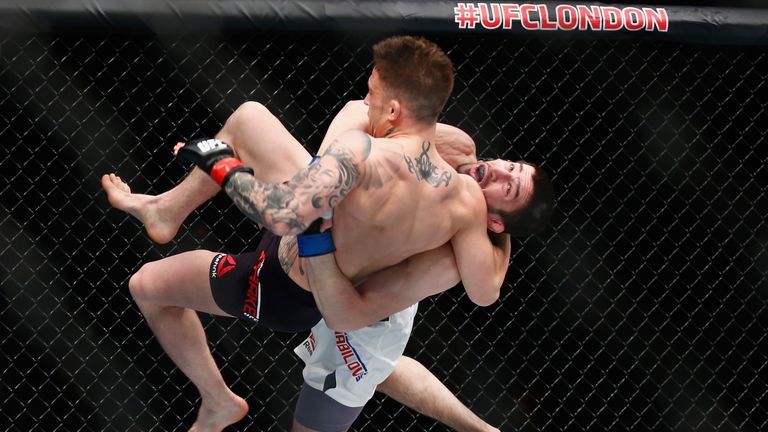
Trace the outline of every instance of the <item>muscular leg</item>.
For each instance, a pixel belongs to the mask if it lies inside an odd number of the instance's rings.
[[[248,410],[246,401],[233,393],[224,381],[208,347],[203,328],[195,310],[211,313],[216,315],[229,316],[215,304],[211,292],[208,275],[209,267],[215,253],[209,251],[200,250],[184,253],[146,264],[128,281],[130,291],[150,327],[168,356],[195,385],[201,394],[202,401],[197,420],[189,431],[202,432],[217,432],[244,417]]]
[[[255,102],[246,102],[232,114],[216,137],[233,146],[239,157],[245,164],[253,168],[255,177],[262,181],[279,182],[287,180],[310,162],[311,156],[306,150],[262,104]],[[159,243],[166,243],[173,239],[182,223],[191,212],[218,193],[219,187],[209,176],[195,167],[184,180],[171,190],[156,196],[131,193],[129,186],[114,174],[102,176],[102,185],[112,206],[128,213],[140,220],[144,225],[150,238]]]
[[[490,426],[477,416],[468,408],[428,370],[419,362],[406,356],[402,356],[393,372],[377,389],[400,403],[437,420],[446,425],[458,431],[493,431],[498,432],[497,428]]]
[[[431,417],[460,432],[499,432],[499,430],[486,423],[464,405],[428,370],[419,362],[403,355],[393,372],[377,389],[400,403],[413,409],[424,415]],[[294,418],[292,432],[318,432],[315,430],[304,426]]]
[[[145,265],[129,282],[131,292],[145,317],[169,356],[197,387],[203,399],[198,418],[191,431],[217,431],[243,417],[247,412],[247,404],[226,386],[209,351],[201,324],[194,309],[226,316],[212,301],[207,275],[208,267],[214,254],[205,250],[183,254]],[[273,182],[284,181],[309,163],[310,155],[263,105],[249,101],[236,110],[216,137],[232,145],[245,164],[254,168],[255,176],[261,180]],[[166,243],[174,237],[181,224],[192,211],[219,192],[219,188],[208,176],[196,168],[182,182],[170,191],[157,196],[132,194],[128,185],[115,175],[103,176],[102,183],[111,205],[136,217],[144,224],[150,237],[158,243]],[[381,390],[402,403],[460,430],[494,430],[465,407],[428,371],[419,363],[410,359],[400,362],[392,376],[380,386]],[[193,268],[202,269],[202,276],[188,270]],[[416,390],[410,387],[423,380]]]
[[[219,431],[246,415],[248,408],[246,402],[228,389],[208,348],[203,328],[194,310],[220,315],[227,315],[213,302],[208,277],[209,266],[215,253],[207,251],[195,251],[181,254],[145,265],[129,280],[129,288],[135,300],[165,351],[184,374],[196,385],[202,396],[201,408],[191,431]],[[227,121],[217,137],[231,144],[245,163],[254,168],[257,178],[271,182],[283,181],[308,164],[311,157],[272,114],[260,104],[251,102],[242,105]],[[103,176],[102,184],[112,205],[137,217],[145,226],[150,237],[161,244],[173,238],[184,219],[196,208],[216,194],[220,188],[204,173],[195,168],[178,186],[158,196],[132,194],[127,184],[114,175]]]

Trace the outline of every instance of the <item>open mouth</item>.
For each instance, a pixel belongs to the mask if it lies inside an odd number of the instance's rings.
[[[478,183],[482,183],[483,178],[484,179],[486,171],[486,167],[485,165],[481,165],[477,168],[476,175],[476,176]]]
[[[488,181],[487,171],[488,167],[486,163],[478,163],[472,172],[471,171],[472,175],[481,187],[484,188]]]

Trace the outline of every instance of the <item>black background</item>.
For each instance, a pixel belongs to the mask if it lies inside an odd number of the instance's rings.
[[[550,230],[515,245],[501,301],[486,309],[475,308],[459,288],[423,302],[408,353],[424,363],[480,415],[503,430],[679,430],[758,431],[766,428],[766,349],[768,252],[766,150],[767,57],[764,47],[735,47],[657,42],[527,39],[489,34],[433,36],[457,65],[457,85],[442,121],[460,126],[476,139],[479,156],[531,160],[552,174],[559,204]],[[109,207],[97,181],[102,173],[117,171],[137,192],[160,193],[182,179],[186,170],[171,158],[170,148],[176,141],[215,133],[232,110],[247,99],[265,103],[309,149],[316,149],[332,116],[348,99],[363,98],[372,42],[382,35],[349,36],[312,32],[144,36],[95,33],[6,35],[0,43],[1,118],[0,189],[0,332],[0,421],[11,430],[186,430],[195,418],[197,392],[163,354],[129,297],[126,279],[144,262],[196,247],[237,252],[251,246],[257,231],[221,195],[193,215],[171,245],[153,245],[133,219]],[[301,369],[291,350],[303,337],[269,333],[244,323],[203,317],[214,353],[228,383],[252,405],[250,415],[232,430],[287,430]],[[377,395],[355,425],[358,430],[442,430],[439,425]]]

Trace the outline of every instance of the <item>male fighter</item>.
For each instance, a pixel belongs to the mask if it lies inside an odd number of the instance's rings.
[[[419,42],[402,38],[381,42],[375,49],[375,66],[369,82],[368,96],[370,129],[374,137],[354,131],[343,132],[316,163],[298,173],[289,182],[270,184],[256,180],[234,156],[233,151],[220,141],[199,141],[181,148],[179,154],[210,174],[244,213],[276,234],[287,235],[300,233],[315,219],[337,207],[334,223],[341,223],[344,229],[332,238],[329,232],[312,236],[323,241],[305,241],[304,254],[299,236],[299,255],[313,255],[333,251],[333,240],[342,246],[336,257],[341,271],[353,281],[359,281],[416,253],[433,249],[450,241],[458,270],[470,299],[483,306],[497,300],[509,254],[508,239],[504,253],[498,253],[486,235],[487,217],[482,190],[472,178],[457,176],[432,147],[436,119],[450,92],[452,69],[446,56],[429,46],[419,52]],[[277,328],[291,328],[306,323],[300,318],[312,316],[307,312],[270,316],[268,310],[276,310],[276,301],[264,308],[247,293],[245,298],[215,293],[233,293],[232,289],[217,288],[215,274],[211,279],[218,305],[233,315],[242,309],[244,315]],[[328,396],[339,387],[338,376],[329,376],[322,382],[315,382],[312,388]],[[307,285],[304,273],[294,266],[289,277],[301,287],[290,299],[294,304]],[[522,198],[520,193],[532,190],[531,183],[506,187],[504,197]],[[395,302],[380,307],[383,315],[394,313],[404,306]],[[260,270],[266,252],[279,245],[264,245],[256,265]],[[350,407],[359,406],[354,398],[343,400],[337,395],[335,399]],[[354,351],[345,339],[341,350]],[[400,321],[390,316],[390,323]],[[288,319],[282,323],[274,318]]]
[[[416,302],[458,284],[460,277],[456,267],[451,245],[447,243],[428,253],[414,256],[399,264],[396,271],[378,273],[368,279],[364,288],[353,289],[350,281],[340,273],[332,254],[309,257],[307,262],[314,271],[306,272],[316,301],[328,327],[340,331],[350,331],[360,328],[387,316],[388,311],[396,309],[401,303]],[[489,209],[488,222],[489,236],[498,248],[504,248],[508,238],[497,231],[514,232],[518,236],[530,235],[542,229],[551,217],[553,198],[551,185],[547,174],[534,165],[523,161],[514,162],[500,159],[478,162],[474,142],[464,131],[451,126],[438,123],[436,130],[438,151],[442,157],[460,172],[476,178],[487,200]],[[321,150],[339,130],[367,130],[367,101],[353,101],[346,104],[333,121],[323,142]],[[532,184],[527,198],[520,199],[529,180]],[[398,302],[393,307],[386,307],[387,302]]]
[[[190,289],[184,292],[179,292],[168,285],[173,282],[170,275],[174,275],[175,282],[187,286],[184,281],[190,281],[194,285],[191,279],[196,279],[197,273],[191,269],[200,267],[190,264],[197,262],[205,261],[209,262],[213,259],[219,258],[219,262],[227,258],[210,253],[198,253],[202,251],[195,251],[183,256],[172,257],[157,263],[152,263],[145,266],[131,280],[131,290],[151,325],[157,333],[158,327],[164,329],[163,323],[168,323],[174,320],[180,323],[183,323],[182,327],[186,327],[191,330],[187,334],[193,339],[201,338],[204,346],[204,336],[201,328],[199,332],[199,338],[192,322],[197,320],[195,316],[193,320],[187,312],[188,311],[169,306],[172,305],[176,306],[181,305],[220,314],[225,312],[215,304],[211,298],[210,291],[206,292],[202,290],[194,289]],[[409,173],[415,178],[417,183],[422,182],[436,189],[441,186],[448,188],[450,185],[450,179],[453,174],[445,168],[443,164],[434,153],[430,153],[431,147],[431,141],[427,139],[421,142],[421,147],[414,149],[417,151],[410,153],[404,151],[398,155],[398,160],[385,158],[379,160],[383,165],[374,166],[366,172],[363,172],[363,177],[368,182],[366,187],[375,189],[381,186],[377,183],[382,183],[391,181],[391,176],[398,174],[397,170],[392,171],[392,166],[397,167],[396,162],[401,162],[406,164],[400,168],[407,167]],[[180,335],[176,332],[172,332],[170,336],[157,335],[170,355],[179,366],[201,389],[203,396],[203,404],[196,426],[203,428],[206,418],[212,419],[223,411],[216,410],[215,395],[209,394],[214,392],[206,392],[204,388],[206,384],[213,384],[214,390],[217,384],[214,378],[210,383],[211,374],[200,373],[200,364],[190,364],[189,357],[181,353],[176,352],[174,345]],[[176,232],[172,224],[164,224],[163,219],[164,214],[156,213],[153,214],[152,207],[147,205],[143,206],[136,204],[144,200],[144,204],[151,202],[152,198],[140,198],[132,196],[131,200],[127,200],[115,191],[120,189],[120,184],[110,184],[111,181],[115,181],[114,177],[105,179],[105,188],[110,194],[110,200],[116,207],[121,208],[134,214],[144,221],[150,234],[153,238],[162,240],[163,235],[167,236],[169,231]],[[349,155],[344,153],[351,148],[338,147],[333,151],[325,153],[333,160],[320,161],[316,166],[324,168],[320,170],[315,169],[315,173],[325,174],[334,168],[334,161],[336,164],[336,168],[350,162]],[[380,117],[378,122],[372,121],[370,126],[372,131],[375,131],[378,125],[390,123],[394,125],[396,131],[398,127],[407,132],[399,135],[402,141],[407,141],[406,134],[411,125],[404,123],[400,123],[399,118],[401,108],[405,113],[409,108],[406,103],[401,106],[391,106],[389,117],[391,117],[394,111],[394,118],[390,119],[384,119],[384,122]],[[272,228],[275,228],[274,222],[278,220],[278,224],[283,224],[294,227],[288,229],[295,229],[304,224],[294,217],[293,219],[282,216],[277,212],[267,217],[272,219]],[[238,123],[237,117],[247,117],[246,112],[253,107],[249,105],[248,107],[241,107],[226,124]],[[377,84],[375,75],[371,80],[371,93],[368,98],[372,110],[377,106],[371,102],[375,97]],[[487,168],[481,167],[474,167],[475,171],[469,170],[477,179],[482,181],[485,177]],[[363,149],[365,146],[365,140],[359,135],[351,135],[350,138],[362,139],[357,145],[356,151],[364,150],[363,153],[368,152],[372,152],[374,148]],[[240,405],[241,409],[244,402],[238,403],[230,392],[228,401],[224,399],[224,405],[235,406]],[[187,180],[197,178],[189,182],[185,181],[187,185],[201,181],[200,175],[194,173]],[[521,185],[523,196],[530,195],[530,183]],[[248,174],[239,173],[233,176],[234,181],[239,177],[247,176],[248,178],[241,180],[241,183],[250,181]],[[289,244],[285,249],[285,254],[281,253],[281,256],[290,258],[291,245]],[[261,322],[270,321],[269,313],[258,316]],[[302,164],[307,162],[308,156],[294,154],[298,160],[304,159]],[[326,194],[323,199],[327,205],[329,198],[332,202],[333,197]],[[334,219],[335,225],[342,226],[337,219],[339,210],[337,210],[337,215]],[[270,199],[279,198],[279,193],[270,195]],[[227,125],[222,132],[221,137],[226,136]],[[214,419],[214,424],[217,420],[222,425],[222,417],[220,414],[218,420]],[[509,196],[511,188],[507,186],[507,191],[504,195]],[[209,182],[207,189],[215,193]],[[219,375],[213,363],[214,375]],[[234,143],[237,139],[223,138]],[[295,270],[299,266],[291,266],[291,271]],[[338,191],[331,191],[331,195],[338,193]],[[208,265],[207,264],[205,273],[207,278]],[[274,211],[278,208],[274,206],[270,211]],[[170,225],[170,230],[162,231]],[[230,420],[238,414],[230,415]],[[345,168],[355,167],[347,164]],[[508,260],[508,247],[507,254],[504,261]],[[257,132],[262,133],[266,129],[262,129]],[[515,193],[516,197],[520,197],[520,193]],[[526,199],[522,199],[520,203],[525,203]],[[186,211],[182,208],[179,212],[183,213]],[[162,201],[162,198],[158,197],[158,202]],[[219,266],[212,266],[212,270],[218,267]],[[241,199],[241,205],[246,202]],[[175,274],[172,268],[177,268]],[[441,163],[436,167],[435,162]],[[282,260],[283,265],[288,261]],[[337,149],[341,153],[334,153]],[[306,323],[299,323],[299,325],[306,325]],[[288,325],[297,325],[293,322]],[[349,201],[351,194],[345,202]],[[132,203],[125,204],[128,201],[132,201]],[[271,164],[268,160],[267,167]],[[266,267],[261,267],[262,272]],[[379,170],[375,172],[371,172],[371,170]],[[303,151],[301,146],[297,147]],[[447,182],[449,185],[442,185]],[[348,184],[341,187],[348,187]],[[196,325],[199,327],[199,320]],[[289,155],[288,160],[292,160]],[[198,205],[194,203],[194,208]],[[338,208],[343,209],[343,205]],[[173,214],[169,217],[173,219]],[[178,280],[180,276],[183,280]],[[181,332],[182,337],[185,332]],[[415,141],[411,140],[412,145]],[[281,244],[280,249],[284,248]],[[283,179],[288,176],[282,176]],[[200,363],[192,361],[191,363]],[[211,284],[214,285],[213,279]],[[252,307],[247,310],[251,311]],[[391,131],[389,135],[393,135]],[[404,144],[401,148],[405,148]],[[403,160],[399,160],[401,156]],[[356,165],[353,161],[352,165]],[[361,270],[360,274],[364,274]],[[203,293],[203,297],[199,296]],[[503,271],[501,275],[503,278]]]
[[[158,196],[131,193],[127,184],[113,174],[102,176],[102,183],[112,205],[133,215],[141,221],[154,241],[165,243],[171,240],[191,210],[208,200],[219,191],[218,186],[198,170],[193,170],[185,180],[175,188]],[[458,400],[446,387],[419,362],[402,355],[393,371],[377,389],[403,404],[460,431],[498,431],[478,417]],[[290,161],[299,144],[273,115],[262,105],[251,102],[240,107],[228,120],[218,136],[232,143],[243,160],[251,166],[260,166],[256,173],[266,178],[274,176],[273,172],[284,169],[276,160]],[[445,269],[431,277],[450,274],[450,281],[457,277],[451,250],[429,259],[426,253],[408,260],[408,276],[420,275],[414,281],[431,287],[434,283],[453,283],[428,280],[431,269]],[[147,264],[131,279],[130,288],[137,301],[157,301],[159,293],[164,289],[163,280],[150,284],[150,279],[165,273],[164,263],[173,263],[175,258]],[[474,142],[463,131],[441,124],[438,128],[437,145],[447,156],[464,160],[474,154]],[[358,128],[363,131],[367,126],[366,107],[361,100],[347,104],[334,119],[328,131],[327,137],[347,128]],[[219,422],[224,416],[213,416],[214,408],[210,398],[204,398],[198,421],[192,430],[220,430]],[[297,416],[324,414],[334,420],[338,420],[339,403],[328,397],[329,408],[304,404],[296,408]],[[324,359],[320,353],[307,360],[306,347],[318,344],[308,338],[296,351],[309,363],[308,370]],[[376,328],[347,333],[354,340],[364,334],[375,337],[396,332]],[[327,328],[322,320],[312,330],[313,336],[335,338],[335,333]],[[187,353],[188,358],[199,358],[204,366],[214,364],[210,354],[198,354],[199,344],[192,344],[198,348]],[[382,279],[385,288],[401,287],[410,282],[408,278],[402,280],[392,273],[390,280]],[[225,386],[218,369],[208,369],[213,381],[221,384],[220,391],[227,397]],[[332,368],[345,369],[347,365],[337,360]],[[241,405],[234,393],[230,395],[232,405]],[[378,362],[367,361],[368,369],[375,370]],[[185,321],[194,317],[188,314],[179,314]],[[397,338],[407,340],[408,334],[398,333]],[[159,314],[155,316],[155,321],[167,323]],[[290,258],[295,261],[295,241]],[[297,423],[293,430],[305,430]],[[209,279],[206,274],[198,276],[202,280]],[[207,394],[217,395],[215,388]],[[178,309],[168,306],[166,311]],[[202,335],[201,330],[191,333]],[[151,309],[147,304],[142,310]],[[378,289],[375,282],[371,287]],[[371,280],[379,280],[379,275]]]

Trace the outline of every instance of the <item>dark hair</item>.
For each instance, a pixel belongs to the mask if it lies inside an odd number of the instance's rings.
[[[454,80],[453,64],[446,54],[434,43],[421,37],[403,36],[395,36],[383,40],[374,45],[373,50],[374,66],[377,70],[388,94],[392,97],[402,101],[415,120],[421,122],[435,122],[452,92]]]
[[[548,225],[552,215],[554,206],[554,196],[553,187],[549,175],[544,171],[534,164],[521,161],[535,168],[532,176],[533,184],[533,190],[528,202],[523,208],[513,212],[506,212],[502,210],[496,210],[503,220],[504,226],[504,232],[508,233],[514,237],[523,237],[535,234],[541,231]]]

